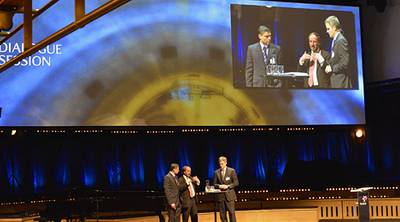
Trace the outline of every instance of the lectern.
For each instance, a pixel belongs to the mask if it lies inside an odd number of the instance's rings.
[[[357,192],[357,200],[359,212],[359,222],[368,222],[370,221],[369,206],[369,190],[373,189],[371,188],[373,187],[364,187],[356,189],[350,191],[353,192]]]
[[[206,182],[205,193],[209,195],[212,195],[214,200],[214,222],[217,222],[217,217],[218,203],[217,198],[216,196],[222,193],[227,192],[219,189],[215,189],[214,186],[210,186],[209,182],[207,179]]]
[[[295,82],[301,82],[303,88],[304,83],[304,79],[309,77],[310,76],[306,73],[302,72],[273,72],[269,73],[267,72],[264,76],[264,87],[268,87],[268,81],[275,79],[277,79],[281,81],[281,82],[285,82],[284,86],[282,87],[292,88],[296,88],[296,86]]]

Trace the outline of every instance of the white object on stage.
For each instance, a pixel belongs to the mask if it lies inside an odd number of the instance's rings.
[[[302,72],[286,72],[284,73],[269,73],[265,75],[268,77],[290,77],[294,78],[299,77],[307,77],[309,76],[308,73]]]
[[[373,187],[360,187],[362,188],[354,189],[350,190],[350,192],[363,192],[373,189]]]
[[[223,192],[219,189],[215,189],[214,186],[210,186],[209,189],[206,185],[205,192],[208,193],[221,193]]]

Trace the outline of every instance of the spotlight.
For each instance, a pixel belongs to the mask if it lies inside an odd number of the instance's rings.
[[[378,12],[383,13],[385,11],[387,4],[387,0],[375,0],[375,8],[376,8]]]
[[[20,11],[23,7],[24,2],[20,0],[0,0],[0,31],[6,31],[10,30],[13,26],[13,17],[15,13]]]
[[[0,30],[3,30],[7,31],[11,29],[13,25],[13,20],[14,12],[8,11],[6,11],[0,10]]]
[[[385,11],[388,1],[386,0],[367,0],[367,5],[371,5],[375,6],[376,10],[381,13],[383,13]]]
[[[15,136],[17,132],[18,131],[14,129],[12,130],[11,131],[11,135],[14,136]]]
[[[357,129],[355,133],[356,138],[360,138],[364,136],[364,131],[361,129]]]
[[[355,140],[359,141],[363,141],[366,137],[366,133],[365,129],[361,127],[356,127],[358,128],[353,129],[352,133],[350,134],[352,134],[352,138]]]

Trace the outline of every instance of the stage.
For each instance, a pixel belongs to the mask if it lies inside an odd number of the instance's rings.
[[[168,215],[160,201],[163,202],[162,197],[154,193],[155,197],[149,201],[149,197],[135,193],[123,193],[119,196],[114,193],[99,195],[95,198],[87,196],[87,199],[74,199],[67,201],[55,200],[44,200],[12,202],[1,202],[0,207],[0,222],[7,221],[55,221],[59,220],[66,221],[112,221],[153,222],[168,221]],[[350,192],[350,188],[328,188],[324,191],[317,192],[306,189],[297,189],[281,190],[277,192],[269,192],[265,190],[242,191],[238,192],[238,200],[236,204],[236,215],[238,221],[247,222],[274,222],[278,221],[293,222],[346,221],[358,221],[358,207],[355,193]],[[400,198],[398,187],[375,187],[370,191],[369,210],[371,221],[400,221]],[[203,193],[198,193],[199,221],[214,222],[213,203],[212,199]],[[217,213],[217,222],[220,217]],[[54,212],[58,209],[63,211]],[[102,200],[97,202],[93,200]]]

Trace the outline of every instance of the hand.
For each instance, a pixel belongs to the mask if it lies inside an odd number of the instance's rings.
[[[332,67],[329,65],[327,65],[325,69],[326,74],[327,73],[331,73],[332,71]]]
[[[317,58],[317,53],[312,52],[310,57],[312,57],[310,59],[315,61]]]
[[[305,63],[304,62],[307,60],[310,60],[311,59],[311,55],[310,55],[305,52],[304,53],[303,55],[302,55],[300,59],[300,63],[301,65]]]
[[[228,185],[222,184],[224,185],[220,185],[219,188],[223,190],[224,190],[228,189]]]
[[[176,210],[176,206],[174,202],[173,204],[170,205],[172,209],[173,208],[175,210]]]
[[[316,53],[318,54],[315,54],[315,58],[320,64],[324,63],[325,60],[320,53]]]
[[[321,66],[325,61],[325,60],[321,54],[319,53],[315,53],[313,52],[310,57],[311,60],[314,61],[318,61],[318,62]]]
[[[192,180],[198,182],[196,181],[200,181],[199,180],[197,176],[194,176],[193,175]]]

